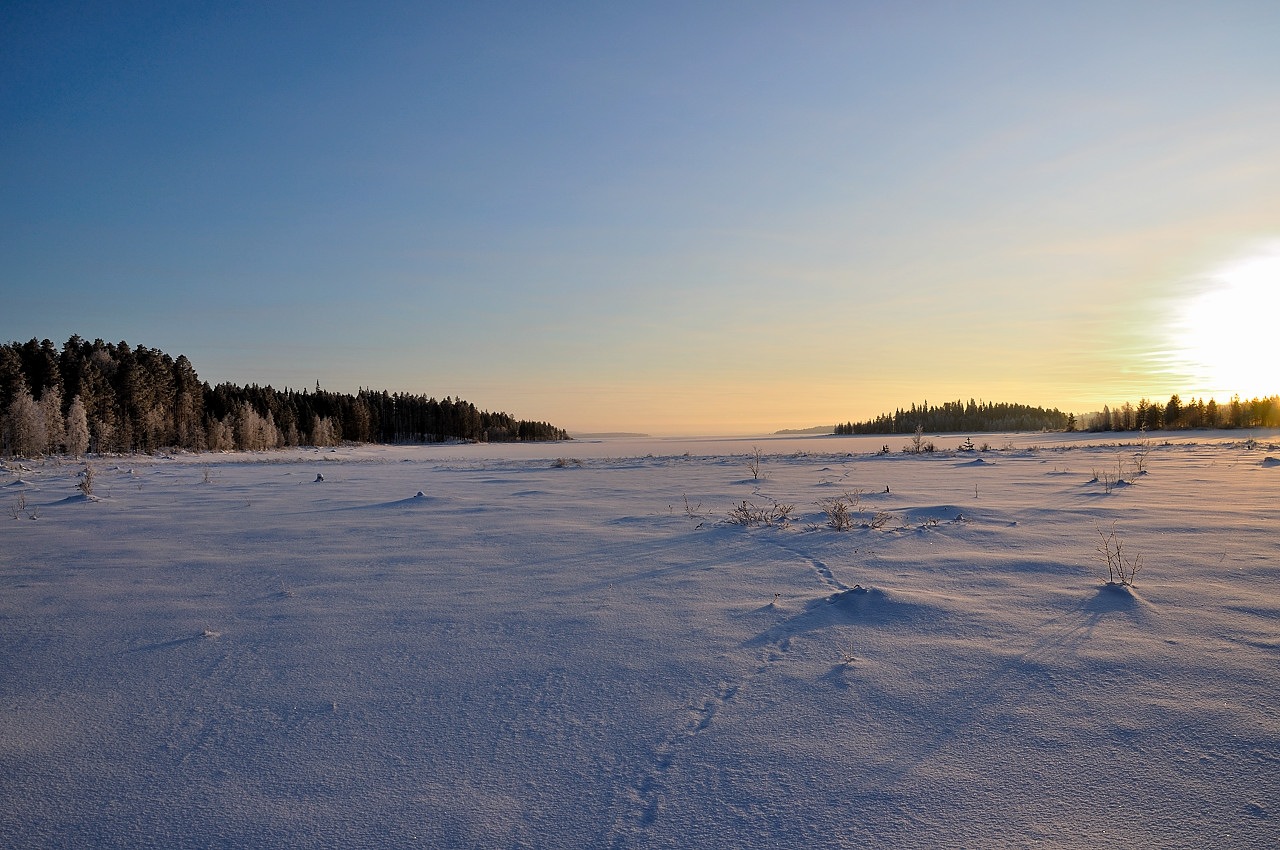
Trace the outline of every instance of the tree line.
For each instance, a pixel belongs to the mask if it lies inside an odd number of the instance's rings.
[[[1085,426],[1091,431],[1119,431],[1247,428],[1251,427],[1280,427],[1280,396],[1254,398],[1246,401],[1235,395],[1228,403],[1222,404],[1211,398],[1207,402],[1200,398],[1184,401],[1175,393],[1165,404],[1142,398],[1136,405],[1127,402],[1113,409],[1106,405],[1100,413],[1092,414]]]
[[[866,421],[837,424],[833,430],[836,435],[913,433],[918,428],[932,432],[991,432],[1014,431],[1065,430],[1075,427],[1074,416],[1057,410],[1012,403],[980,402],[970,399],[967,404],[960,401],[946,402],[939,406],[932,406],[926,401],[920,405],[912,404],[909,410],[901,408]]]
[[[196,451],[257,450],[296,445],[330,446],[345,442],[533,441],[570,439],[564,430],[544,422],[518,420],[508,414],[482,411],[464,400],[364,389],[353,395],[322,390],[318,382],[314,391],[201,382],[187,356],[173,358],[158,349],[72,337],[59,349],[48,339],[0,345],[0,448],[6,456],[98,452],[148,452],[170,447]]]
[[[1280,427],[1280,395],[1243,400],[1237,395],[1225,404],[1199,398],[1184,402],[1176,393],[1164,404],[1143,398],[1136,404],[1126,402],[1114,408],[1105,405],[1101,412],[1085,415],[1079,423],[1074,414],[1052,409],[1016,404],[953,401],[937,406],[912,404],[910,409],[899,409],[862,422],[848,422],[834,426],[834,434],[887,434],[912,433],[918,428],[932,432],[992,432],[1057,430],[1122,431],[1244,428],[1253,427]]]

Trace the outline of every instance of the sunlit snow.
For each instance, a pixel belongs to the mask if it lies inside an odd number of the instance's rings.
[[[95,459],[94,502],[75,489],[82,463],[9,460],[0,476],[0,845],[7,847],[808,847],[1274,847],[1280,826],[1280,449],[1275,432],[1186,432],[1116,443],[1117,435],[974,435],[981,452],[957,452],[963,437],[934,436],[937,454],[903,454],[904,438],[610,439],[559,444],[390,447]],[[1098,531],[1112,532],[1143,562],[1132,589],[1106,587]],[[742,503],[790,515],[771,526],[732,525],[729,513]],[[819,504],[848,498],[853,527],[834,531]]]

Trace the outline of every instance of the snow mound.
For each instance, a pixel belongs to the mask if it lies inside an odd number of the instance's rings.
[[[384,511],[389,509],[406,508],[420,508],[440,501],[439,497],[427,496],[423,491],[419,490],[412,496],[400,499],[369,504],[348,506],[330,510],[347,511]]]
[[[832,610],[843,620],[881,627],[927,625],[938,625],[951,619],[954,612],[937,602],[925,599],[923,594],[910,594],[899,591],[889,592],[876,587],[865,588],[859,585],[837,592],[809,605],[810,612]]]
[[[1135,587],[1111,582],[1104,582],[1097,588],[1095,593],[1083,603],[1081,610],[1093,618],[1099,618],[1113,616],[1122,618],[1132,623],[1149,627],[1157,610],[1139,595]]]
[[[1275,467],[1280,466],[1280,458],[1270,457],[1265,457],[1261,463],[1261,466],[1266,467]]]
[[[924,506],[909,508],[901,511],[905,523],[909,525],[934,524],[958,522],[968,522],[972,517],[972,512],[953,504],[941,504],[943,505]]]
[[[58,501],[58,504],[93,502],[98,502],[102,501],[101,497],[95,495],[82,493],[78,493],[66,497]]]

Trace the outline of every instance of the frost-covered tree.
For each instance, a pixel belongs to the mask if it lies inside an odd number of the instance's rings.
[[[206,439],[209,451],[229,451],[235,449],[234,429],[232,423],[232,416],[229,414],[221,420],[211,417],[206,427]]]
[[[66,428],[65,421],[62,411],[62,395],[60,386],[55,384],[46,387],[39,402],[40,411],[45,430],[45,442],[46,451],[53,453],[57,452],[64,447],[66,440]]]
[[[247,402],[242,402],[237,418],[236,432],[239,448],[250,451],[261,451],[277,447],[282,442],[270,411],[264,418]]]
[[[86,409],[78,394],[73,399],[69,408],[66,421],[66,445],[68,453],[75,457],[80,457],[86,453],[89,443],[89,430]]]
[[[313,416],[311,432],[311,441],[313,446],[320,447],[337,446],[341,440],[341,435],[338,425],[329,417]]]
[[[72,337],[59,349],[46,339],[0,345],[0,450],[13,451],[15,435],[8,411],[22,385],[45,415],[43,439],[28,436],[29,409],[19,402],[22,434],[17,438],[27,454],[38,444],[42,451],[59,450],[67,444],[65,400],[79,397],[88,424],[90,452],[147,451],[170,445],[197,450],[234,448],[239,443],[268,448],[310,440],[334,446],[343,440],[388,442],[463,439],[558,440],[569,435],[547,423],[518,420],[504,413],[482,412],[463,400],[361,390],[357,395],[323,391],[317,381],[315,392],[220,384],[213,388],[201,381],[186,356],[173,358],[158,349]],[[257,418],[242,416],[245,402]],[[321,418],[327,427],[319,432],[313,426]]]
[[[38,456],[45,452],[47,444],[46,430],[40,407],[35,401],[24,384],[18,388],[9,406],[7,418],[11,451],[16,455],[27,456]]]

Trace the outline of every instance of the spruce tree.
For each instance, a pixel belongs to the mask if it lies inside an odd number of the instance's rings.
[[[86,411],[83,403],[78,395],[73,398],[69,408],[66,421],[66,442],[67,452],[74,457],[81,457],[86,453],[89,443],[89,430]]]
[[[46,451],[50,453],[56,453],[64,447],[66,440],[66,423],[62,411],[62,404],[61,383],[47,385],[39,402],[40,416],[44,426],[45,435],[44,442]]]

